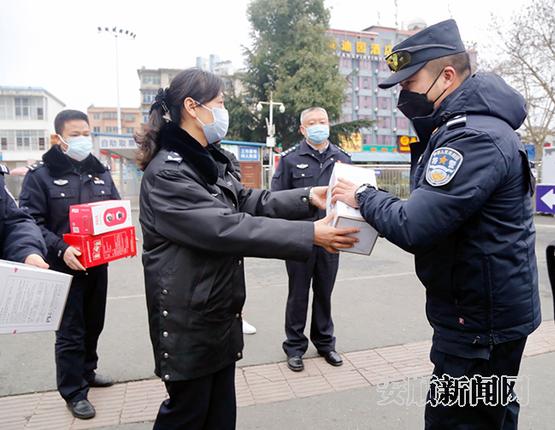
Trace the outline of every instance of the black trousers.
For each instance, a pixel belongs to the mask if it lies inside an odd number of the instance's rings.
[[[483,402],[475,406],[468,405],[464,406],[432,406],[428,403],[425,410],[425,430],[517,430],[518,424],[519,402],[515,399],[505,406],[489,406]],[[527,338],[517,340],[493,346],[489,360],[481,359],[466,359],[438,351],[432,347],[431,359],[435,366],[433,374],[439,376],[445,374],[456,377],[480,375],[484,377],[497,376],[517,376]],[[428,398],[433,395],[429,391]]]
[[[66,401],[77,401],[87,398],[89,387],[88,382],[94,378],[98,360],[97,349],[98,338],[104,326],[107,290],[107,265],[88,269],[87,274],[81,274],[73,278],[60,327],[56,334],[55,353],[58,391]]]
[[[194,380],[170,382],[165,382],[166,388],[170,398],[162,402],[154,425],[153,430],[234,430],[236,426],[235,368],[234,364],[212,374]]]
[[[335,338],[333,334],[334,328],[331,312],[331,298],[339,263],[339,255],[327,253],[322,247],[314,247],[310,259],[306,262],[286,261],[286,266],[289,278],[289,286],[285,319],[285,327],[286,339],[283,345],[283,349],[287,356],[303,356],[308,347],[308,340],[304,333],[307,316],[310,288],[312,283],[313,296],[311,325],[310,330],[310,339],[320,353],[325,353],[335,349]]]

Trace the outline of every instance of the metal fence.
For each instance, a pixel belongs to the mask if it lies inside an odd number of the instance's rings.
[[[375,170],[378,187],[389,192],[402,199],[408,199],[410,192],[410,165],[394,165],[372,164],[368,164],[359,166],[372,168]]]

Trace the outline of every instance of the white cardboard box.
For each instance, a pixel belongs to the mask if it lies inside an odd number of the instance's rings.
[[[377,186],[376,177],[374,170],[369,168],[359,167],[339,162],[335,164],[330,180],[327,197],[327,215],[333,214],[332,226],[340,228],[344,228],[355,227],[361,230],[356,236],[360,241],[352,248],[341,251],[367,255],[370,255],[373,249],[379,234],[362,216],[359,210],[351,207],[345,203],[339,201],[333,206],[331,202],[331,194],[338,178],[342,178],[354,183],[359,186],[366,183]]]
[[[127,228],[132,226],[131,205],[129,200],[107,200],[71,206],[69,215],[70,221],[70,229],[72,234],[91,235],[98,235]]]
[[[40,269],[33,266],[2,260],[0,260],[0,334],[5,333],[37,332],[42,331],[53,331],[58,330],[72,279],[71,275],[50,270]]]

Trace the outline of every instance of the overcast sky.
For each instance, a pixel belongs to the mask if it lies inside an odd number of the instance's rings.
[[[116,106],[115,77],[115,53],[113,37],[97,33],[97,26],[118,26],[137,33],[136,40],[120,40],[120,90],[122,106],[138,106],[140,97],[137,70],[142,66],[151,67],[185,68],[195,65],[196,56],[208,57],[211,53],[232,61],[236,69],[243,64],[242,47],[250,45],[249,36],[250,29],[246,16],[247,0],[91,0],[0,0],[0,85],[40,86],[45,88],[63,101],[70,108],[84,109],[91,104],[98,106]],[[464,40],[477,42],[482,55],[489,53],[492,34],[488,30],[492,13],[507,18],[522,6],[519,0],[486,1],[482,0],[451,1],[423,0],[398,0],[398,22],[405,24],[417,18],[423,19],[429,24],[452,17],[457,20]],[[326,5],[331,8],[331,28],[359,30],[377,23],[393,26],[395,22],[395,0],[370,1],[340,0],[326,0]]]

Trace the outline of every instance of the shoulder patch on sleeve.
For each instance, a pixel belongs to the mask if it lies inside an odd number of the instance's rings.
[[[447,184],[451,181],[458,171],[463,162],[464,157],[461,153],[454,149],[446,147],[435,149],[430,157],[426,172],[426,179],[429,184],[435,187],[439,187]]]
[[[0,163],[0,175],[10,174],[8,167],[5,165]]]
[[[299,144],[297,144],[292,147],[281,153],[281,157],[285,157],[286,156],[292,152],[294,152],[297,148],[298,150]]]

